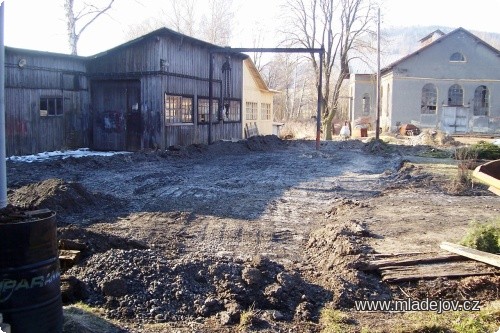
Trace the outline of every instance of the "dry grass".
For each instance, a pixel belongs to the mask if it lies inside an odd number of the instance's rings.
[[[448,189],[449,193],[454,193],[459,194],[464,192],[468,190],[473,187],[472,173],[478,156],[478,152],[476,149],[464,147],[456,150],[455,154],[455,158],[457,161],[457,173],[454,179],[453,178]]]
[[[314,139],[316,136],[316,121],[311,119],[312,120],[297,121],[299,120],[290,120],[285,123],[280,132],[280,137],[283,139]]]

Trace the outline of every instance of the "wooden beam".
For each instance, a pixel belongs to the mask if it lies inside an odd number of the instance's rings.
[[[461,255],[468,258],[488,264],[500,268],[500,256],[495,254],[485,252],[459,245],[447,242],[443,242],[440,244],[440,248],[448,251],[454,253]]]
[[[429,279],[433,279],[442,277],[451,278],[455,278],[473,276],[480,276],[497,274],[496,270],[492,267],[485,264],[470,260],[466,261],[460,262],[452,262],[411,266],[407,266],[387,267],[381,268],[382,281],[390,283]]]
[[[426,264],[430,264],[444,262],[466,260],[468,260],[464,257],[459,255],[453,254],[427,254],[422,256],[400,257],[390,258],[386,259],[382,259],[369,262],[366,266],[359,268],[362,270],[367,271],[376,270],[391,266],[391,267],[400,266],[410,266]]]

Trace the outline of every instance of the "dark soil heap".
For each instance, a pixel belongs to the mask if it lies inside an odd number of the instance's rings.
[[[74,276],[86,284],[88,297],[86,302],[94,306],[104,307],[109,318],[145,323],[192,320],[216,315],[222,324],[231,324],[239,322],[241,313],[250,309],[258,311],[270,311],[274,320],[309,320],[317,318],[319,310],[327,300],[331,298],[331,294],[318,286],[305,282],[298,273],[266,258],[258,257],[249,262],[236,259],[199,256],[193,258],[168,260],[159,252],[151,249],[143,250],[138,249],[126,250],[112,249],[106,252],[93,255],[84,265],[72,267],[66,274]]]
[[[47,208],[59,212],[77,211],[80,212],[87,207],[95,204],[93,195],[86,191],[82,185],[78,183],[68,183],[60,179],[47,179],[47,180],[22,187],[12,192],[9,196],[9,201],[15,205],[22,207],[32,207]]]
[[[119,207],[124,204],[111,196],[90,192],[78,182],[67,182],[61,179],[56,178],[52,178],[43,181],[30,184],[8,192],[8,201],[13,205],[22,208],[41,209],[45,208],[54,211],[58,214],[57,220],[58,224],[62,224],[74,222],[80,223],[85,220],[92,220],[100,212],[104,211],[109,207]]]

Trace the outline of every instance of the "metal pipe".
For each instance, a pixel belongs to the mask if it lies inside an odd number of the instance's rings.
[[[212,144],[212,121],[213,123],[212,115],[213,107],[212,103],[213,99],[213,69],[214,63],[213,58],[213,54],[214,53],[210,52],[209,71],[209,108],[208,106],[209,111],[208,120],[209,118],[208,137],[208,144]]]
[[[6,154],[5,131],[5,64],[4,30],[4,2],[2,1],[0,8],[0,209],[7,207],[7,189],[6,166]]]
[[[376,139],[378,140],[380,136],[380,124],[381,102],[381,82],[380,59],[380,8],[378,8],[378,12],[377,35],[377,78],[376,101],[377,106],[376,104],[377,109],[376,116]]]
[[[322,96],[322,86],[323,64],[323,57],[324,49],[323,44],[319,53],[319,72],[318,91],[317,112],[317,122],[316,127],[317,125],[316,142],[316,150],[320,149],[321,124],[321,108],[323,99]]]
[[[318,87],[318,99],[317,122],[316,144],[316,148],[318,151],[320,147],[321,125],[321,111],[323,99],[322,98],[322,76],[323,66],[322,66],[324,51],[324,45],[320,49],[316,48],[232,48],[228,47],[222,48],[212,48],[210,54],[215,53],[231,53],[254,52],[293,53],[319,53],[320,63],[320,69]],[[211,56],[210,63],[210,74],[209,101],[211,101],[211,86],[213,71],[213,67],[212,58]],[[209,126],[209,144],[210,142],[210,133],[211,123]],[[242,111],[240,108],[240,114]]]

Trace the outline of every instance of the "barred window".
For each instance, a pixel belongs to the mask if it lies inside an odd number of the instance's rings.
[[[246,102],[246,106],[245,119],[248,120],[257,120],[258,118],[258,103],[254,102]]]
[[[41,98],[40,99],[40,116],[44,117],[51,116],[59,116],[63,115],[63,99],[59,97],[43,97]]]
[[[424,114],[436,114],[437,106],[437,90],[435,85],[434,84],[428,83],[422,88],[421,109],[421,113]]]
[[[192,98],[190,97],[178,96],[165,94],[165,124],[188,123],[193,123],[193,115]]]
[[[269,103],[261,103],[261,119],[264,120],[271,120],[271,104]]]
[[[209,99],[207,98],[199,98],[198,101],[198,123],[201,124],[208,124],[210,120],[209,117]],[[219,103],[218,99],[212,99],[212,123],[220,122],[219,121]]]

